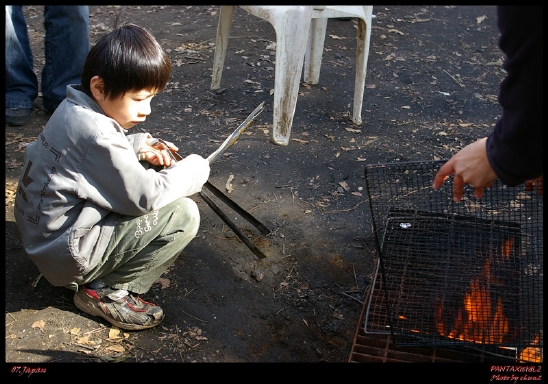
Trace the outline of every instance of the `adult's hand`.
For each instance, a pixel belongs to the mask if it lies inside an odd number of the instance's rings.
[[[536,186],[537,188],[537,192],[539,195],[543,195],[543,175],[539,177],[534,179],[528,180],[525,182],[525,186],[527,191],[532,191]]]
[[[459,202],[462,198],[463,194],[464,184],[470,184],[474,189],[474,196],[479,199],[483,196],[485,188],[490,188],[498,177],[491,167],[487,157],[486,144],[487,138],[483,138],[463,148],[457,153],[441,167],[434,178],[433,187],[436,190],[440,188],[449,175],[455,174],[453,182],[453,198],[455,202]]]

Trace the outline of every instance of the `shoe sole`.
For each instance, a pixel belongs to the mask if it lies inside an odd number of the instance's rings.
[[[28,120],[24,121],[15,121],[6,119],[6,124],[8,124],[10,126],[15,126],[15,127],[27,125],[30,120],[30,117]]]
[[[101,309],[93,305],[89,305],[88,302],[77,293],[74,296],[74,303],[78,309],[79,309],[83,312],[93,316],[101,317],[119,328],[127,330],[142,330],[154,327],[161,323],[163,320],[165,315],[163,315],[161,319],[156,324],[148,325],[127,324],[127,323],[120,322],[107,316]],[[88,294],[83,292],[84,296]]]

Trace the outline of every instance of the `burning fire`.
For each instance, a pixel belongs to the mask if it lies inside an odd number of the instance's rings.
[[[464,297],[463,304],[454,317],[452,329],[447,329],[446,323],[443,319],[443,302],[436,307],[436,324],[439,334],[449,338],[484,344],[495,344],[502,343],[505,337],[509,332],[509,321],[503,311],[502,299],[500,295],[493,303],[492,287],[502,284],[491,272],[492,257],[488,257],[483,266],[482,270],[478,276],[472,279]],[[501,253],[505,259],[509,259],[515,239],[511,238],[504,242]]]
[[[520,354],[520,362],[543,362],[543,348],[538,347],[541,343],[541,338],[540,334],[537,334],[535,339],[532,344],[532,345],[524,349]]]
[[[436,326],[439,335],[449,338],[482,344],[500,344],[504,342],[506,337],[510,335],[510,329],[508,317],[504,314],[501,296],[493,295],[493,289],[506,283],[492,274],[493,257],[487,257],[480,273],[472,279],[466,292],[461,306],[451,320],[446,312],[444,315],[444,304],[442,299],[435,308]],[[519,354],[519,361],[524,362],[543,362],[542,334],[541,330],[541,334],[537,334],[535,340]],[[506,260],[510,258],[514,242],[514,237],[503,242],[501,252],[502,258]],[[497,296],[496,303],[492,299]],[[448,327],[449,322],[453,325]]]

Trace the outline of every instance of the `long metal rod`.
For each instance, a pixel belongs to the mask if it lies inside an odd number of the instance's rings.
[[[220,147],[207,158],[210,164],[217,160],[226,150],[226,149],[232,145],[247,128],[256,117],[261,113],[264,108],[264,100],[246,119],[245,121],[241,123],[235,131],[222,143]]]
[[[270,234],[271,232],[266,226],[232,200],[216,187],[208,181],[204,184],[215,196],[221,200],[247,221],[260,231],[265,236]]]
[[[198,193],[210,207],[230,228],[244,243],[259,259],[263,259],[266,257],[247,237],[220,209],[203,190]]]

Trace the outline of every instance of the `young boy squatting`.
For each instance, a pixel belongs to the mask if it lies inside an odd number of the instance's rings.
[[[155,141],[149,133],[127,134],[127,130],[144,121],[151,112],[150,100],[165,88],[171,72],[171,62],[155,38],[146,30],[133,24],[125,24],[102,37],[91,49],[84,65],[81,85],[68,85],[66,98],[55,111],[37,140],[27,146],[24,165],[15,202],[15,218],[22,236],[25,251],[48,281],[55,286],[65,286],[75,291],[74,302],[80,310],[94,316],[100,316],[119,328],[137,330],[153,327],[162,321],[164,314],[160,307],[143,300],[139,295],[147,292],[155,281],[175,260],[197,233],[200,217],[196,203],[188,197],[200,191],[209,176],[209,161],[194,153],[178,162],[172,162],[166,146]]]

